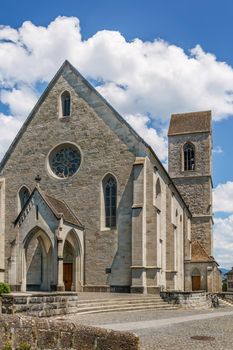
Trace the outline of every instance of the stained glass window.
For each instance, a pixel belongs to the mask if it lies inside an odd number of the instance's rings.
[[[105,183],[104,187],[105,201],[105,223],[106,227],[115,227],[116,225],[116,217],[117,197],[117,187],[116,180],[112,177],[114,176],[110,176]]]
[[[54,174],[60,178],[66,178],[70,177],[76,173],[80,165],[81,161],[81,156],[80,152],[76,147],[69,145],[63,145],[65,146],[60,147],[56,150],[52,152],[51,156],[50,165],[52,170]]]
[[[194,146],[190,143],[186,143],[184,146],[184,169],[185,171],[190,170],[195,170],[195,151]]]

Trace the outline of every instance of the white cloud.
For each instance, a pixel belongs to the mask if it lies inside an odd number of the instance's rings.
[[[167,157],[167,139],[161,134],[160,136],[158,133],[155,129],[149,126],[148,125],[150,121],[149,117],[142,115],[136,114],[138,115],[128,115],[124,117],[127,121],[142,138],[150,145],[161,160],[165,161]]]
[[[219,264],[223,267],[230,268],[233,266],[233,213],[233,182],[229,181],[223,184],[220,184],[214,189],[213,194],[214,212],[221,212],[227,213],[231,214],[226,218],[216,217],[214,219],[214,227],[213,225],[214,233],[214,243],[215,251],[214,255]]]
[[[181,48],[161,40],[155,40],[151,42],[144,42],[138,39],[128,43],[119,32],[103,30],[98,32],[86,41],[81,38],[79,19],[72,17],[58,17],[46,27],[37,26],[29,21],[25,22],[17,31],[9,26],[0,26],[0,71],[1,81],[10,86],[16,82],[33,83],[39,80],[48,81],[58,68],[62,61],[67,58],[87,76],[95,79],[99,79],[104,83],[99,89],[123,114],[145,114],[149,111],[154,117],[168,118],[171,113],[201,109],[213,109],[215,120],[233,113],[233,70],[231,66],[223,62],[219,62],[213,54],[207,53],[198,45],[187,53]]]
[[[9,146],[14,137],[20,128],[22,124],[21,121],[16,118],[14,118],[11,116],[5,116],[4,114],[0,113],[0,159],[2,158],[6,150]]]
[[[217,146],[213,148],[213,153],[218,154],[224,153],[223,152],[223,148],[222,150],[221,146]]]
[[[213,194],[214,211],[217,212],[224,212],[233,213],[233,182],[229,181],[223,184],[218,184],[218,186],[214,189]]]
[[[231,268],[233,265],[233,215],[228,216],[230,217],[224,218],[215,218],[214,221],[215,222],[214,229],[214,240],[215,252],[214,256],[217,261],[222,267]]]
[[[166,123],[171,113],[200,110],[212,109],[214,119],[219,120],[233,113],[233,68],[228,64],[218,61],[214,55],[206,52],[198,45],[187,53],[181,48],[161,40],[146,42],[138,39],[128,42],[119,32],[103,30],[98,32],[87,40],[82,39],[79,20],[74,17],[58,17],[46,27],[35,25],[29,21],[23,23],[21,27],[17,29],[6,26],[0,26],[0,77],[1,101],[9,106],[11,115],[25,117],[36,100],[36,88],[38,83],[49,81],[65,59],[70,60],[86,77],[100,82],[98,89],[123,116],[129,116],[130,121],[141,135],[153,146],[162,159],[166,158],[165,153],[166,139],[154,129],[148,126],[150,122],[144,116],[150,115],[150,120],[159,119]]]
[[[27,115],[31,110],[35,104],[37,100],[37,96],[33,90],[25,86],[20,87],[22,88],[14,88],[11,90],[6,90],[2,89],[0,97],[0,101],[5,104],[9,105],[13,116],[19,117],[23,117]]]

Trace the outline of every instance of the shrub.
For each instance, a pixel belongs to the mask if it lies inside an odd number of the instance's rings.
[[[19,347],[18,346],[17,350],[30,350],[31,348],[31,346],[29,344],[25,343],[21,343]]]
[[[0,295],[4,293],[10,293],[11,291],[10,286],[6,283],[0,283]]]
[[[12,346],[10,342],[6,342],[3,347],[2,350],[12,350]]]
[[[227,283],[225,279],[222,284],[222,291],[225,292],[227,291]]]

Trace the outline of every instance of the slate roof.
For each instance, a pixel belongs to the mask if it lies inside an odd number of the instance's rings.
[[[64,222],[74,225],[81,228],[85,228],[84,227],[80,221],[70,208],[66,202],[58,199],[50,195],[46,192],[43,192],[39,187],[35,187],[27,201],[19,214],[16,219],[14,223],[14,225],[16,225],[25,209],[36,191],[37,191],[48,206],[58,220],[62,217],[63,217]]]
[[[195,240],[193,240],[191,244],[191,261],[194,262],[212,262],[216,260],[211,256],[210,257],[204,248],[199,241]]]
[[[183,134],[188,133],[209,132],[211,132],[211,111],[203,111],[199,112],[195,112],[179,114],[173,114],[171,117],[168,133],[168,136]]]
[[[79,220],[66,203],[67,202],[59,200],[56,198],[51,196],[46,193],[42,194],[42,195],[46,202],[57,218],[61,218],[61,216],[63,216],[64,221],[75,225],[80,227],[84,227],[83,226]]]

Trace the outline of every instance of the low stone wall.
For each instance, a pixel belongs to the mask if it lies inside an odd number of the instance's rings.
[[[198,308],[210,308],[211,306],[211,302],[207,295],[205,291],[180,292],[178,291],[173,291],[169,292],[161,292],[160,294],[163,299],[167,302],[171,304],[179,305],[183,308],[191,308],[189,309]]]
[[[228,301],[233,302],[233,292],[220,292],[222,293],[217,293],[217,296],[224,300]]]
[[[2,294],[2,313],[7,314],[25,313],[32,316],[44,317],[74,313],[78,310],[78,294],[73,292],[66,293],[58,292],[51,293],[22,293]]]
[[[127,332],[119,332],[92,327],[79,325],[62,321],[53,321],[49,319],[42,319],[18,316],[0,315],[0,348],[1,350],[5,348],[15,350],[25,349],[36,350],[50,350],[54,349],[58,350],[62,349],[83,350],[139,350],[139,339],[137,335]]]

